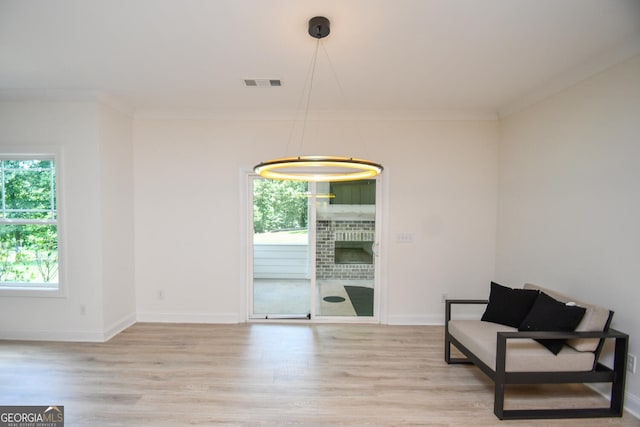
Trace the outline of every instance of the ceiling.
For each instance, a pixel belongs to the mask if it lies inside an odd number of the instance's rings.
[[[321,14],[332,20],[331,35],[322,41],[310,109],[320,111],[407,116],[426,114],[492,116],[509,114],[593,74],[640,53],[640,0],[197,0],[58,0],[54,1],[0,0],[0,96],[6,98],[27,96],[72,97],[90,93],[108,95],[134,111],[212,111],[269,116],[278,112],[299,111],[316,41],[307,34],[307,20]],[[282,79],[281,88],[245,88],[244,78]]]

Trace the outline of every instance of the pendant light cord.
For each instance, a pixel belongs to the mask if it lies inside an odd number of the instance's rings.
[[[311,97],[316,69],[316,65],[320,43],[319,37],[316,41],[316,45],[314,54],[313,58],[312,67],[306,103],[301,137],[298,152],[298,156],[300,156],[302,152],[302,147],[304,143],[310,105]]]
[[[270,160],[257,164],[254,168],[254,172],[265,178],[273,179],[318,182],[349,181],[374,178],[383,171],[383,165],[359,158],[339,156],[322,156],[318,155],[302,156],[302,149],[306,134],[313,88],[320,45],[320,39],[330,34],[329,21],[326,17],[317,16],[309,20],[309,34],[317,40],[310,71],[307,75],[308,79],[308,91],[306,95],[306,102],[300,140],[297,157],[289,157]],[[344,99],[344,92],[330,59],[327,55],[331,69],[338,84],[341,93]],[[304,90],[307,86],[306,80],[298,103],[301,110],[305,96]],[[297,119],[296,117],[287,145],[287,149],[292,141],[293,132]],[[321,45],[326,55],[326,50],[323,45]]]

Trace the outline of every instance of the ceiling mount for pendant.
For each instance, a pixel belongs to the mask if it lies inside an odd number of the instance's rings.
[[[319,39],[323,38],[329,35],[330,31],[330,22],[327,17],[317,16],[310,19],[309,22],[309,26],[308,31],[312,38],[313,37]]]
[[[383,168],[380,164],[367,160],[350,157],[336,156],[299,156],[274,159],[262,162],[254,167],[254,171],[262,177],[271,179],[308,181],[319,182],[360,180],[373,178],[382,172]],[[317,16],[309,19],[308,35],[319,40],[330,35],[330,22],[327,17]],[[305,125],[309,107],[309,103],[318,50],[316,46],[316,51],[313,63],[313,69],[307,100],[305,115]]]

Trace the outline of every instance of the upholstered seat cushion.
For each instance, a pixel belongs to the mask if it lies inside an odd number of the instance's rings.
[[[506,372],[535,372],[588,371],[592,370],[594,362],[594,352],[581,352],[565,345],[556,356],[537,342],[531,339],[508,339],[507,343]],[[449,333],[494,371],[497,339],[497,332],[517,332],[517,328],[479,320],[450,320],[448,324]]]

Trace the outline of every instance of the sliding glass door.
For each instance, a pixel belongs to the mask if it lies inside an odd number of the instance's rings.
[[[311,295],[309,237],[309,195],[308,184],[303,182],[270,180],[254,177],[252,183],[253,212],[252,217],[252,253],[253,257],[251,318],[308,318],[311,312]]]
[[[371,321],[376,319],[377,296],[375,291],[378,267],[377,246],[379,232],[376,219],[377,180],[323,183],[310,183],[269,180],[252,176],[251,194],[252,200],[252,262],[249,317],[255,319],[304,319],[358,321]]]
[[[318,183],[315,201],[315,275],[316,317],[351,317],[374,318],[375,300],[376,247],[378,239],[376,233],[376,179],[344,182]]]

